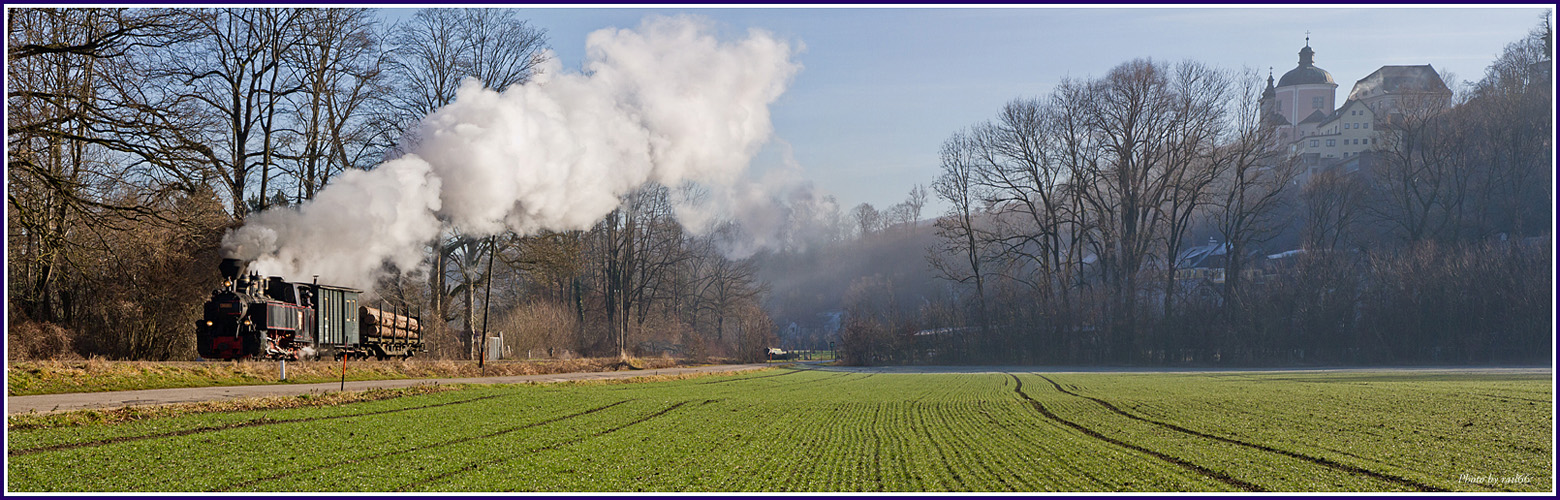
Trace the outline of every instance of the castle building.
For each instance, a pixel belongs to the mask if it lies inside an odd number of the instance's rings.
[[[1337,85],[1331,74],[1315,65],[1315,53],[1307,39],[1306,46],[1300,50],[1298,66],[1283,75],[1275,86],[1271,73],[1260,105],[1275,128],[1276,147],[1292,157],[1298,157],[1306,169],[1297,180],[1303,183],[1320,170],[1337,167],[1351,171],[1359,168],[1361,157],[1383,145],[1380,134],[1396,120],[1400,119],[1406,108],[1418,108],[1430,103],[1444,107],[1449,101],[1451,91],[1431,65],[1403,66],[1384,66],[1356,82],[1342,106],[1334,106]]]

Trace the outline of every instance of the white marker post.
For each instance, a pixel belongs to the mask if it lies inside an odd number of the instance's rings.
[[[280,359],[281,380],[284,381],[287,379],[286,370],[287,362],[285,358]]]

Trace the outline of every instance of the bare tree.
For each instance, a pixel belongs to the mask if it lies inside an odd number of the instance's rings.
[[[1054,161],[1062,171],[1058,176],[1056,189],[1061,200],[1058,212],[1058,244],[1063,252],[1054,259],[1058,264],[1057,279],[1061,281],[1060,294],[1063,315],[1055,323],[1058,334],[1071,328],[1073,315],[1082,316],[1072,299],[1074,293],[1081,294],[1087,283],[1085,279],[1085,258],[1090,250],[1096,257],[1104,254],[1103,241],[1099,236],[1103,213],[1093,207],[1095,200],[1089,194],[1089,187],[1102,180],[1100,165],[1105,151],[1099,134],[1095,134],[1090,126],[1089,110],[1092,106],[1092,86],[1085,82],[1064,80],[1053,92],[1049,100],[1051,129],[1054,139]]]
[[[862,203],[854,208],[851,213],[852,218],[857,225],[859,237],[865,238],[879,230],[882,226],[882,214],[869,203]]]
[[[990,243],[1001,249],[1004,259],[1034,267],[1009,266],[1012,270],[1029,269],[1037,275],[1029,280],[1015,272],[1008,273],[1008,278],[1027,285],[1038,294],[1041,303],[1050,304],[1055,298],[1056,272],[1059,266],[1061,218],[1063,199],[1059,185],[1065,175],[1054,155],[1048,110],[1038,100],[1024,99],[1009,102],[999,113],[996,120],[977,126],[972,132],[977,158],[975,180],[987,196],[985,200],[1000,212],[993,219],[995,224]]]
[[[294,116],[289,138],[294,145],[284,157],[296,163],[289,173],[297,179],[297,199],[309,199],[337,173],[349,169],[366,169],[379,159],[386,141],[381,135],[386,131],[375,125],[375,103],[383,101],[388,91],[384,61],[377,24],[370,9],[306,9],[303,22],[306,27],[302,42],[292,56],[300,78],[301,87],[289,110]]]
[[[1466,189],[1468,170],[1459,168],[1458,156],[1465,146],[1463,133],[1446,113],[1452,106],[1450,95],[1425,92],[1405,95],[1399,100],[1396,111],[1377,113],[1387,117],[1377,128],[1380,142],[1374,149],[1380,158],[1376,198],[1369,211],[1375,218],[1391,226],[1398,237],[1408,244],[1451,237],[1463,210],[1463,203],[1469,193]]]
[[[658,298],[656,291],[672,290],[671,274],[683,257],[681,228],[672,218],[672,209],[666,187],[652,186],[640,190],[630,196],[626,204],[611,213],[591,230],[590,248],[596,264],[611,343],[621,356],[626,356],[630,347],[631,319],[638,320],[632,324],[642,324],[648,312],[648,303]]]
[[[205,166],[221,180],[229,198],[234,218],[242,220],[252,209],[262,209],[267,205],[277,136],[276,117],[284,98],[299,90],[299,84],[285,63],[290,54],[302,41],[303,10],[299,9],[217,9],[181,11],[188,15],[200,36],[195,43],[183,45],[167,59],[158,75],[181,86],[180,97],[199,103],[213,119],[210,127],[202,132],[215,147],[205,152]]]
[[[1222,71],[1193,61],[1186,61],[1176,65],[1172,82],[1172,115],[1163,141],[1167,142],[1164,163],[1168,186],[1162,207],[1164,223],[1164,281],[1163,314],[1167,317],[1172,315],[1177,294],[1176,273],[1185,237],[1193,222],[1193,216],[1203,211],[1213,193],[1212,186],[1228,165],[1215,153],[1227,125],[1228,111],[1227,101],[1231,98],[1230,76]],[[1255,92],[1239,97],[1241,104],[1237,112],[1256,112],[1256,104],[1262,88],[1257,87]],[[1266,143],[1252,142],[1244,146],[1251,148],[1263,148]],[[1256,120],[1260,116],[1248,119],[1240,116],[1237,120]],[[1245,86],[1250,87],[1253,80],[1248,79]]]
[[[1553,152],[1553,132],[1550,121],[1550,112],[1553,108],[1553,79],[1550,62],[1553,58],[1553,30],[1546,12],[1541,23],[1522,39],[1507,46],[1500,57],[1487,68],[1484,78],[1475,85],[1471,99],[1465,105],[1463,128],[1470,129],[1476,138],[1467,143],[1475,156],[1468,167],[1481,169],[1477,205],[1482,208],[1471,210],[1490,231],[1526,235],[1550,226],[1549,213],[1534,208],[1549,204],[1552,194],[1552,173],[1549,169]]]
[[[990,239],[987,231],[979,226],[985,196],[982,188],[977,182],[978,144],[965,132],[955,134],[943,143],[940,153],[942,173],[932,186],[939,197],[951,204],[948,212],[934,223],[938,237],[943,244],[929,253],[929,262],[940,277],[954,282],[973,284],[975,291],[975,322],[985,333],[990,331],[986,292],[986,271],[983,266],[989,258],[984,245]]]
[[[717,254],[715,242],[716,238],[728,237],[732,227],[728,225],[726,230],[713,232],[708,236],[700,238],[693,250],[697,259],[703,262],[690,297],[697,301],[693,312],[714,316],[714,334],[716,342],[724,342],[726,338],[726,320],[736,315],[740,305],[756,299],[764,290],[756,278],[757,268],[752,260],[733,261]]]
[[[1140,273],[1154,246],[1162,220],[1161,208],[1175,186],[1174,171],[1166,163],[1171,143],[1164,139],[1174,130],[1175,100],[1167,67],[1147,60],[1135,60],[1118,66],[1093,85],[1086,115],[1091,130],[1099,136],[1101,154],[1094,183],[1081,185],[1080,195],[1087,200],[1088,208],[1100,217],[1098,228],[1100,260],[1111,297],[1109,308],[1111,347],[1118,359],[1131,359],[1134,348],[1142,342],[1138,326]]]
[[[163,85],[146,80],[148,54],[191,39],[185,17],[166,9],[92,9],[12,9],[8,11],[7,112],[7,192],[11,277],[22,285],[11,288],[24,313],[47,322],[61,315],[63,270],[75,266],[67,253],[72,246],[88,245],[97,256],[113,251],[102,237],[81,238],[81,233],[142,227],[136,219],[150,218],[174,224],[157,205],[160,200],[200,190],[204,182],[190,161],[204,147],[184,134],[193,121],[178,103],[161,103],[156,93]]]
[[[1215,151],[1215,162],[1224,165],[1224,170],[1217,178],[1217,196],[1214,213],[1215,226],[1227,244],[1223,298],[1227,309],[1238,304],[1246,255],[1252,247],[1272,239],[1284,226],[1277,218],[1285,199],[1284,194],[1297,175],[1297,165],[1290,159],[1278,158],[1271,147],[1274,140],[1274,129],[1263,114],[1259,103],[1263,88],[1260,80],[1254,72],[1248,70],[1241,80],[1241,85],[1233,107],[1233,136]]]
[[[921,219],[922,211],[929,199],[929,192],[922,184],[917,184],[910,190],[905,204],[909,209],[909,216],[912,223],[918,222]]]
[[[890,207],[881,214],[884,228],[900,228],[906,231],[913,231],[915,219],[914,212],[914,208],[907,203],[900,203]]]
[[[829,233],[826,240],[832,243],[836,243],[848,240],[851,231],[850,222],[842,211],[837,199],[832,195],[826,195],[823,199],[827,208],[823,215],[824,230]]]
[[[540,70],[546,54],[546,31],[531,26],[510,9],[468,8],[464,9],[429,8],[420,10],[408,21],[392,28],[389,66],[400,80],[399,92],[393,97],[400,116],[397,129],[405,133],[416,120],[453,101],[456,92],[465,78],[475,78],[490,88],[500,90],[529,81]],[[400,148],[404,150],[408,141],[415,142],[416,137],[402,137]]]
[[[1300,199],[1303,206],[1303,215],[1301,231],[1305,249],[1314,252],[1330,252],[1340,250],[1342,245],[1348,244],[1358,225],[1366,195],[1362,182],[1357,176],[1347,174],[1335,169],[1330,169],[1315,174],[1301,190]]]

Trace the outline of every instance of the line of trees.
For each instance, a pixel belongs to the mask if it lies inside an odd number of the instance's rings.
[[[942,173],[932,188],[950,207],[934,224],[940,242],[928,250],[931,267],[950,285],[942,300],[914,310],[881,307],[881,293],[859,293],[848,305],[844,354],[853,362],[1260,363],[1471,362],[1542,361],[1549,351],[1550,226],[1552,139],[1552,30],[1547,22],[1508,48],[1480,81],[1454,94],[1403,94],[1395,111],[1379,113],[1377,146],[1358,160],[1359,171],[1291,155],[1275,139],[1275,120],[1261,105],[1264,87],[1254,71],[1234,72],[1195,62],[1129,61],[1096,79],[1063,81],[1044,97],[1015,99],[986,121],[954,134],[941,147]],[[1214,274],[1195,272],[1192,256],[1220,255]]]
[[[75,354],[137,359],[193,358],[193,326],[208,292],[216,286],[219,238],[251,213],[307,201],[344,171],[372,168],[418,141],[407,134],[424,115],[452,101],[461,80],[472,76],[497,89],[534,78],[546,56],[546,33],[504,9],[424,9],[392,24],[370,9],[253,8],[169,9],[9,9],[7,68],[7,190],[10,344],[13,356],[38,357]],[[773,329],[756,305],[761,291],[750,264],[725,258],[710,236],[685,235],[671,218],[667,188],[652,187],[627,199],[624,206],[589,231],[531,236],[472,237],[452,228],[428,245],[427,273],[399,275],[380,286],[386,301],[422,312],[441,356],[474,356],[479,330],[509,331],[510,349],[596,355],[670,352],[718,356],[759,356]],[[548,328],[538,329],[528,314],[547,320]]]

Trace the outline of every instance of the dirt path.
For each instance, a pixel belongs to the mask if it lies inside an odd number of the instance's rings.
[[[8,397],[6,401],[6,415],[38,413],[96,408],[112,408],[135,405],[151,405],[195,402],[250,397],[297,395],[313,392],[330,392],[340,390],[340,382],[329,383],[209,387],[19,396]],[[626,371],[571,373],[493,377],[359,381],[346,381],[345,390],[358,391],[374,388],[395,388],[426,384],[502,384],[617,379],[648,376],[727,372],[755,370],[778,365],[758,364],[722,365]]]

